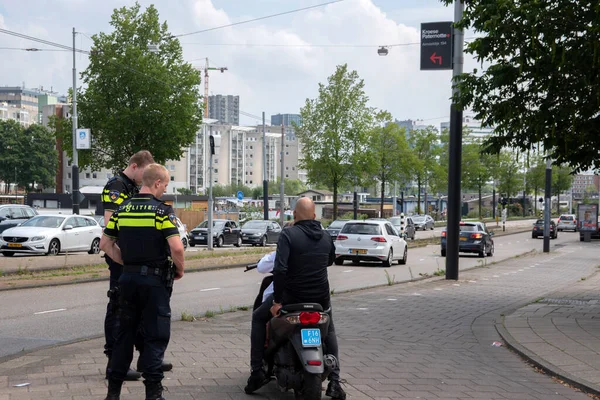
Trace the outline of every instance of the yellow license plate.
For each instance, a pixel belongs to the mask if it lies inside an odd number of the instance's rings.
[[[351,252],[351,253],[359,255],[367,254],[367,250],[365,249],[353,249]]]
[[[467,241],[467,238],[465,237],[460,237],[460,241]]]
[[[8,247],[13,248],[21,248],[22,246],[22,244],[18,243],[8,243]]]

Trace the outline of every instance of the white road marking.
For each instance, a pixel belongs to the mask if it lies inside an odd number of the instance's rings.
[[[470,280],[467,282],[472,283],[476,283],[478,282],[474,280]]]
[[[389,298],[386,300],[391,301],[395,301],[398,299],[394,298]]]
[[[421,262],[425,260],[426,259],[419,259],[420,262],[421,260]]]
[[[497,275],[493,275],[493,278],[498,278],[501,276]]]
[[[37,312],[33,314],[35,315],[39,315],[44,314],[57,312],[66,311],[66,309],[62,308],[61,309],[57,309],[45,311]]]
[[[352,272],[355,270],[346,270],[342,272],[344,272],[345,273]]]
[[[438,291],[442,291],[444,289],[440,288],[434,288],[434,290]]]
[[[524,269],[520,269],[517,271],[522,272],[524,271]]]
[[[411,295],[416,296],[422,296],[422,294],[418,293],[414,293]]]
[[[357,308],[357,310],[368,310],[368,308]]]
[[[453,286],[460,286],[460,284],[453,284]]]
[[[201,289],[200,292],[212,291],[216,290],[220,290],[220,288],[208,288],[206,289]]]
[[[488,281],[490,280],[488,278],[484,278],[481,280]]]

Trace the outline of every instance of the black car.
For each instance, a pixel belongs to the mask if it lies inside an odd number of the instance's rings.
[[[242,240],[241,231],[236,222],[232,220],[222,219],[215,219],[213,222],[212,235],[213,244],[221,248],[223,245],[232,244],[239,248],[242,244]],[[207,241],[208,221],[206,220],[190,231],[189,245],[193,248],[196,244],[201,245],[207,245]]]
[[[544,235],[544,219],[538,219],[534,224],[532,230],[532,239],[535,239],[541,236],[542,238]],[[556,225],[554,221],[550,220],[550,238],[552,239],[556,239],[557,237],[557,229]]]
[[[339,233],[348,220],[335,220],[331,222],[331,224],[327,227],[326,231],[329,233],[333,240],[337,240],[336,239]]]
[[[413,240],[415,239],[416,231],[415,225],[411,217],[405,217],[404,226],[404,232],[407,238]],[[398,232],[402,232],[401,227],[401,217],[397,216],[396,217],[392,217],[388,219],[390,222]]]
[[[242,240],[243,244],[248,244],[265,246],[268,244],[276,244],[279,238],[282,228],[277,222],[261,220],[250,220],[243,225],[241,229],[242,235]]]
[[[20,205],[2,204],[0,207],[0,233],[7,229],[14,227],[39,214],[35,209],[29,206],[25,205]]]
[[[460,222],[459,229],[459,252],[470,253],[477,253],[480,257],[493,256],[494,251],[493,232],[489,232],[483,222]],[[446,257],[446,244],[447,246],[446,230],[444,229],[441,235],[441,253],[442,257]]]

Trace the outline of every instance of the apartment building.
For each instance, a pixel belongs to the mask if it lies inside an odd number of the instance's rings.
[[[222,124],[229,124],[235,126],[239,125],[239,116],[240,112],[239,101],[239,96],[227,95],[213,95],[209,97],[209,118],[217,120]]]

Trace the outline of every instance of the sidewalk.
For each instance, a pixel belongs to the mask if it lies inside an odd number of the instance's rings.
[[[570,383],[600,394],[600,268],[595,275],[549,295],[534,303],[520,309],[506,317],[499,330],[504,339],[518,352],[530,359],[540,367],[546,369]]]
[[[586,298],[585,291],[597,282],[595,277],[588,282],[579,280],[597,271],[598,243],[580,245],[571,244],[550,254],[522,257],[462,273],[458,282],[435,279],[335,295],[332,299],[340,345],[342,373],[349,399],[541,399],[590,399],[587,395],[565,386],[536,371],[506,347],[492,345],[501,340],[495,326],[501,322],[503,313],[508,314],[541,297],[557,298],[560,290],[574,290],[567,297],[578,295]],[[244,395],[243,390],[248,374],[250,313],[241,311],[192,322],[174,321],[171,341],[166,357],[175,367],[162,383],[170,390],[164,394],[167,399],[294,399],[293,393],[281,394],[272,382],[252,396]],[[103,377],[106,360],[102,354],[103,339],[94,339],[37,351],[0,363],[0,400],[53,399],[104,399],[107,384]],[[142,382],[128,382],[124,387],[122,399],[143,399]]]

